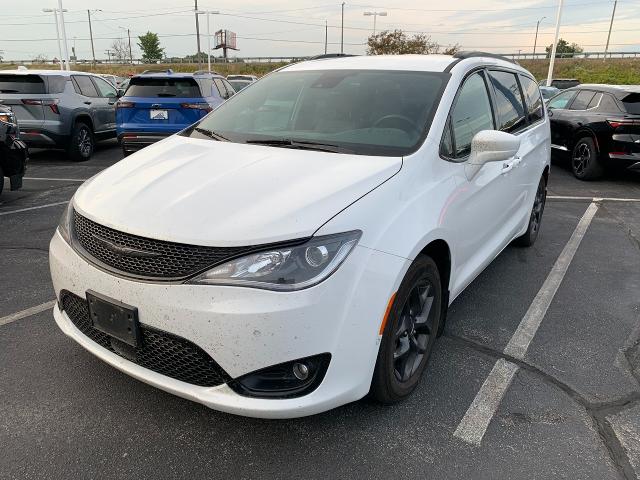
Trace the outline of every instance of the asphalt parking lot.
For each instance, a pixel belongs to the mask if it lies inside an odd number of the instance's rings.
[[[100,362],[60,332],[49,311],[54,297],[48,271],[48,245],[65,205],[80,182],[121,159],[121,152],[113,142],[102,144],[93,159],[85,163],[70,163],[61,152],[34,151],[22,191],[4,192],[0,204],[0,478],[410,478],[625,479],[640,478],[640,173],[625,172],[598,183],[577,182],[562,164],[554,164],[540,237],[532,249],[508,247],[454,303],[426,374],[414,395],[399,405],[385,408],[366,399],[314,417],[283,421],[256,420],[219,413],[145,385]],[[540,321],[526,349],[518,353],[511,344],[534,309]],[[508,382],[493,382],[502,365],[510,373]]]

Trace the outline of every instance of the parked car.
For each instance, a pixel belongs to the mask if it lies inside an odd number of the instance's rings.
[[[554,87],[540,86],[539,88],[545,103],[560,92],[559,88]]]
[[[229,80],[229,82],[235,91],[236,92],[238,92],[250,85],[254,81],[244,80]]]
[[[111,83],[114,87],[119,88],[122,83],[125,79],[121,77],[115,75],[107,74],[99,74],[100,77],[103,78]]]
[[[132,77],[124,95],[117,103],[117,134],[125,156],[144,147],[175,133],[196,122],[235,93],[234,89],[222,76],[208,72],[196,73],[180,73],[167,70],[163,71],[153,71]]]
[[[247,81],[254,82],[258,80],[258,77],[254,75],[239,75],[235,74],[237,75],[229,75],[225,78],[229,81],[234,80],[242,80]]]
[[[2,193],[4,185],[4,177],[10,178],[10,186],[11,190],[19,190],[22,186],[22,178],[25,172],[28,159],[28,149],[25,143],[20,140],[20,134],[16,117],[9,107],[0,104],[0,194]]]
[[[550,86],[562,90],[574,87],[580,85],[580,81],[578,79],[562,78],[557,79],[553,78]],[[544,79],[539,82],[539,86],[546,86],[546,79]]]
[[[19,122],[21,130],[21,139],[30,147],[66,149],[69,157],[74,161],[89,160],[94,150],[96,141],[115,137],[115,103],[117,99],[117,91],[111,84],[99,76],[82,72],[51,70],[21,70],[0,70],[0,102],[11,107]]]
[[[449,55],[360,56],[300,62],[271,73],[182,132],[132,155],[83,184],[73,198],[50,245],[51,272],[58,301],[53,314],[62,331],[107,363],[154,386],[223,411],[249,416],[278,418],[311,415],[361,398],[368,393],[385,404],[405,399],[419,383],[438,333],[442,332],[448,306],[512,240],[529,247],[537,239],[545,203],[550,157],[550,128],[537,83],[527,70],[495,55],[474,52]]]
[[[634,86],[590,85],[586,84],[562,92],[550,100],[547,105],[551,122],[552,147],[559,152],[566,152],[570,154],[572,171],[578,179],[589,180],[600,178],[608,167],[640,167],[640,87]]]

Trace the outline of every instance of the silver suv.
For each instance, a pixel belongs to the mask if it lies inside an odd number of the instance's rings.
[[[47,70],[19,70],[0,71],[0,103],[10,106],[18,118],[22,139],[29,147],[52,148],[64,148],[73,161],[87,160],[91,157],[97,140],[115,137],[115,103],[118,97],[118,91],[108,82],[98,76],[82,72]]]

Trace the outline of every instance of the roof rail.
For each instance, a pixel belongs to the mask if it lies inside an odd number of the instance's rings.
[[[205,70],[198,70],[192,73],[195,75],[209,74],[216,75],[221,75],[221,74],[215,71]]]
[[[146,74],[161,73],[172,74],[174,73],[172,69],[148,69],[141,72],[142,75]]]
[[[353,54],[337,53],[329,53],[327,54],[322,54],[311,57],[308,59],[311,60],[325,59],[332,58],[349,57],[358,56]]]
[[[502,55],[491,53],[479,51],[459,51],[452,56],[455,58],[461,60],[469,58],[486,57],[498,59],[502,60],[518,65],[518,63],[514,60]]]

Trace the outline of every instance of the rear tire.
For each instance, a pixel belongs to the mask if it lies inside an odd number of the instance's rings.
[[[70,159],[75,162],[86,161],[90,159],[95,147],[95,142],[93,133],[90,127],[86,124],[82,122],[77,122],[74,126],[67,152]]]
[[[442,303],[443,297],[440,276],[436,263],[427,255],[419,255],[410,267],[397,292],[386,322],[373,376],[370,395],[382,404],[392,404],[402,400],[411,394],[416,387],[427,365],[443,315]]]
[[[579,139],[575,145],[571,155],[571,165],[572,171],[575,177],[581,180],[593,180],[602,177],[604,173],[604,168],[601,163],[592,137],[584,137]]]
[[[515,245],[523,247],[529,247],[533,245],[537,239],[546,202],[547,189],[546,187],[547,183],[544,176],[542,176],[538,186],[528,225],[527,230],[523,235],[514,240]]]
[[[126,150],[123,146],[122,149],[123,158],[128,156],[132,154],[134,152]]]

